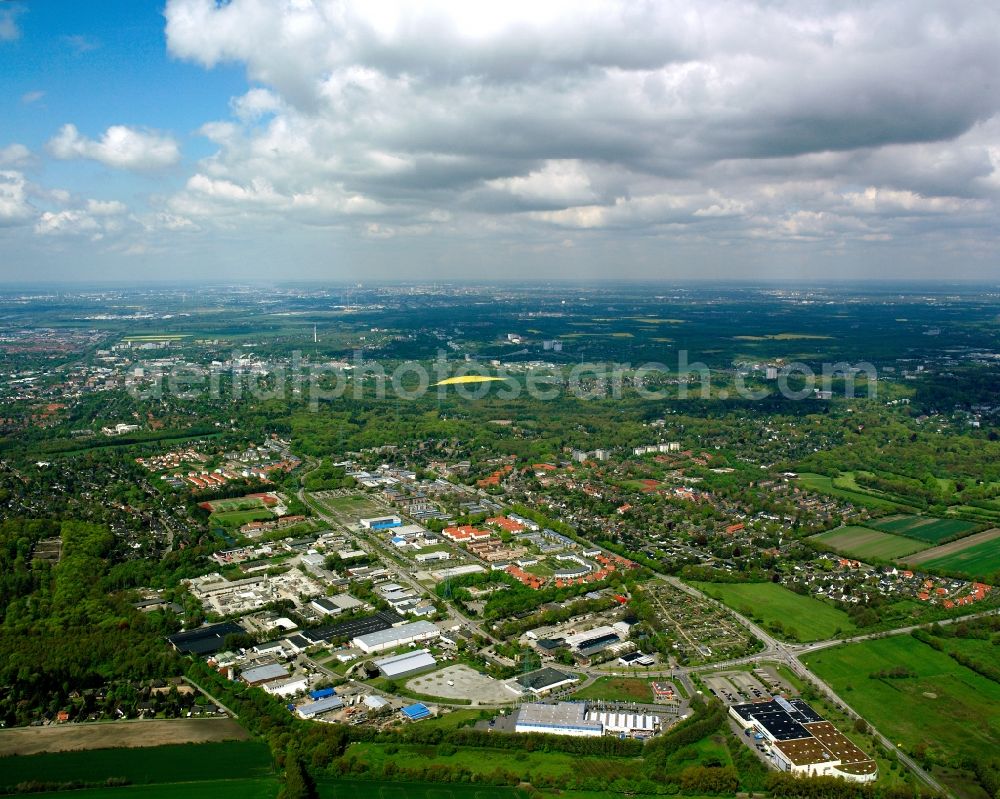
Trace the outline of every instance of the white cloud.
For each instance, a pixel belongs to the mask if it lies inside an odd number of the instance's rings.
[[[283,104],[280,98],[274,93],[264,88],[254,88],[245,94],[234,99],[231,104],[236,115],[242,120],[255,120],[265,115],[276,112],[282,108]]]
[[[231,101],[232,116],[205,124],[200,130],[218,149],[168,203],[169,211],[201,225],[258,226],[281,218],[306,224],[345,225],[371,239],[439,231],[448,235],[514,235],[558,228],[612,233],[632,228],[733,242],[765,237],[803,242],[833,238],[866,240],[994,217],[1000,186],[994,155],[1000,123],[1000,86],[980,78],[1000,70],[1000,8],[963,0],[942,9],[893,0],[847,5],[715,0],[632,3],[598,0],[480,4],[456,0],[230,0],[167,0],[167,44],[172,55],[207,66],[240,62],[255,85]]]
[[[200,229],[193,221],[185,217],[164,212],[160,212],[142,220],[145,228],[149,231],[168,231],[172,232],[189,231],[196,231]]]
[[[127,209],[122,203],[115,201],[101,201],[90,199],[82,207],[66,209],[58,211],[45,211],[36,219],[35,232],[40,236],[87,236],[92,241],[100,241],[110,234],[120,234],[135,223],[127,217]]]
[[[553,259],[643,261],[658,270],[671,243],[682,243],[692,265],[724,246],[828,253],[853,242],[929,252],[924,245],[990,253],[1000,240],[1000,83],[982,78],[1000,72],[1000,6],[969,0],[930,5],[897,0],[842,4],[731,0],[632,2],[625,0],[515,0],[495,5],[452,0],[165,0],[168,53],[207,67],[229,62],[245,69],[248,81],[217,118],[191,124],[210,154],[189,171],[171,170],[145,204],[119,193],[149,182],[112,176],[88,197],[34,185],[18,171],[0,179],[0,222],[65,240],[66,249],[90,237],[101,253],[163,254],[182,241],[196,253],[220,231],[235,248],[264,252],[276,233],[321,257],[335,241],[369,251],[422,256],[425,264],[463,260],[459,253],[519,251]],[[67,124],[47,144],[55,159],[88,159],[123,170],[161,170],[181,163],[180,141],[168,133],[118,125],[87,135]],[[0,169],[26,169],[35,159],[22,144],[0,148]],[[65,38],[61,43],[83,53],[94,42]],[[38,90],[20,96],[26,106],[43,99]]]
[[[28,200],[28,185],[22,173],[15,171],[0,171],[0,226],[8,226],[20,224],[32,218],[36,212]]]
[[[16,17],[21,11],[20,7],[16,6],[11,8],[0,8],[0,42],[17,40],[21,35],[21,31],[16,21]]]
[[[86,208],[87,212],[95,216],[117,216],[127,212],[127,208],[125,204],[117,200],[103,201],[93,199],[89,199],[86,204]]]
[[[0,149],[0,167],[9,166],[17,166],[25,164],[31,157],[31,151],[25,146],[18,143],[13,143]]]
[[[235,216],[245,217],[252,216],[271,218],[278,212],[305,224],[335,224],[343,217],[363,216],[383,213],[384,209],[381,204],[360,194],[351,194],[334,185],[315,186],[303,191],[289,190],[279,191],[265,178],[255,178],[244,185],[198,173],[188,180],[185,191],[171,199],[171,210],[184,219],[192,216],[218,219]]]
[[[99,48],[100,44],[97,40],[82,34],[64,35],[63,40],[76,55],[81,55]]]
[[[861,192],[848,193],[843,196],[850,209],[863,213],[878,214],[945,214],[976,210],[985,210],[989,207],[986,202],[952,197],[924,197],[912,191],[887,189],[872,186]]]
[[[100,140],[93,140],[81,135],[74,125],[66,123],[48,144],[50,152],[57,158],[63,159],[84,158],[95,160],[111,167],[134,170],[147,170],[161,168],[177,163],[181,157],[177,142],[170,136],[154,132],[146,132],[119,125],[109,127]]]
[[[542,169],[531,172],[527,175],[485,181],[487,187],[506,192],[516,197],[532,201],[555,202],[576,205],[588,204],[597,199],[588,175],[578,160],[574,160],[546,162]]]
[[[41,235],[71,235],[88,234],[99,236],[101,232],[101,227],[98,221],[84,211],[76,210],[66,210],[57,212],[46,211],[42,213],[35,226],[35,232]]]

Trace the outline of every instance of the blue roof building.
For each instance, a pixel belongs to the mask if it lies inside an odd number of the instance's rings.
[[[431,713],[429,709],[422,703],[418,703],[402,708],[402,712],[409,721],[416,721],[430,717]]]

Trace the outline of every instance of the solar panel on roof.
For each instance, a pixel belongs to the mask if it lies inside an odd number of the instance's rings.
[[[775,697],[774,702],[782,709],[789,713],[795,713],[796,709],[785,699],[782,697]]]

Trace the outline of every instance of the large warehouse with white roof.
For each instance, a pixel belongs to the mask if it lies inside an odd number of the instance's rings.
[[[587,720],[586,715],[586,707],[585,703],[560,702],[555,704],[526,704],[521,706],[515,724],[515,731],[519,733],[541,733],[581,737],[601,737],[605,731],[600,720]]]
[[[436,666],[436,661],[427,649],[420,649],[402,654],[377,660],[374,663],[385,677],[392,679],[407,676]]]
[[[440,630],[433,624],[427,621],[417,621],[355,637],[351,644],[368,654],[385,651],[405,644],[433,639],[440,636]]]
[[[519,733],[541,733],[568,736],[598,737],[607,734],[622,736],[647,737],[660,730],[660,717],[653,715],[624,712],[589,711],[586,702],[560,702],[552,704],[535,703],[521,705],[515,723],[515,731]]]

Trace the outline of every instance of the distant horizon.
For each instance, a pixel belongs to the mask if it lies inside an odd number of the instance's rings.
[[[783,278],[651,278],[647,277],[625,278],[593,278],[550,277],[546,278],[442,279],[427,278],[422,280],[397,278],[358,280],[354,279],[305,279],[277,280],[262,278],[248,278],[229,280],[209,279],[148,279],[139,283],[113,279],[102,279],[12,281],[0,278],[0,291],[63,288],[78,290],[92,288],[115,290],[198,287],[209,288],[271,288],[293,290],[297,288],[348,287],[363,289],[385,287],[525,287],[548,286],[566,288],[655,286],[682,289],[689,287],[713,287],[741,289],[776,287],[828,288],[840,290],[872,288],[896,289],[903,287],[944,290],[950,288],[1000,290],[1000,280],[992,280],[952,278],[946,281],[926,278],[842,278],[828,277],[822,280]]]

